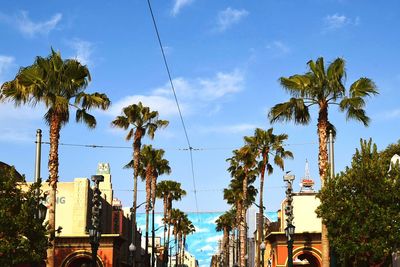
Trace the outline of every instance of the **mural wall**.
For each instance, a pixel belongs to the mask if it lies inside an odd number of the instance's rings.
[[[222,232],[218,232],[215,230],[216,224],[215,222],[219,216],[223,214],[223,212],[208,212],[204,213],[188,213],[188,218],[192,221],[196,228],[196,232],[193,234],[187,237],[187,249],[198,261],[200,267],[210,266],[211,256],[218,252],[218,240],[222,239]],[[156,233],[156,236],[163,238],[163,224],[162,220],[163,216],[160,212],[155,215],[155,229],[160,228]],[[137,214],[137,221],[138,227],[145,231],[145,214]],[[274,221],[276,220],[276,212],[268,213],[266,215]],[[152,236],[150,232],[148,236]],[[151,216],[150,221],[151,223]]]

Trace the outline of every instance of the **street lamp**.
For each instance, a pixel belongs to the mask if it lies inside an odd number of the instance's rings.
[[[285,229],[285,233],[287,238],[288,258],[288,267],[293,267],[293,238],[295,231],[295,227],[293,224],[293,208],[292,204],[293,200],[293,191],[292,184],[295,178],[295,176],[293,175],[289,175],[289,172],[283,176],[283,180],[287,183],[287,188],[285,192],[286,194],[286,208],[285,206],[286,223],[287,227]]]
[[[135,254],[133,254],[136,250],[136,246],[132,243],[131,243],[128,248],[129,250],[129,264],[127,265],[132,266],[133,262],[134,258],[133,260],[133,255]]]
[[[97,251],[99,246],[101,234],[101,223],[100,219],[101,211],[101,198],[100,200],[101,193],[99,189],[99,183],[105,180],[103,175],[92,175],[91,179],[94,183],[92,203],[92,224],[90,228],[89,227],[89,232],[90,242],[92,250],[92,267],[97,267]]]
[[[262,254],[261,259],[261,266],[264,267],[264,254],[266,247],[265,243],[264,242],[263,240],[262,243],[260,245],[260,249]]]

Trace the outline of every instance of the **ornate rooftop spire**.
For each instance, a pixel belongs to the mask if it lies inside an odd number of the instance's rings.
[[[301,181],[301,187],[300,192],[314,192],[313,186],[314,184],[314,182],[310,175],[309,164],[307,159],[306,158],[305,169],[305,174]]]

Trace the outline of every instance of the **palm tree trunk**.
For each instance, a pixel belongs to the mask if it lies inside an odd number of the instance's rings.
[[[133,142],[134,154],[134,189],[132,213],[132,242],[136,247],[136,217],[137,195],[137,181],[139,170],[139,164],[140,152],[142,133],[138,128],[135,132],[134,143]],[[136,260],[136,254],[138,250],[139,249],[136,249],[133,256],[133,267],[137,266],[136,265],[135,258]]]
[[[151,204],[151,174],[150,176],[151,170],[151,166],[148,165],[146,168],[146,180],[145,178],[146,186],[146,217],[145,236],[145,249],[146,255],[148,254],[149,236],[149,215]]]
[[[49,203],[49,208],[48,206],[49,214],[50,246],[47,252],[47,267],[55,267],[55,222],[56,200],[56,194],[58,179],[58,168],[59,166],[58,149],[60,133],[60,122],[57,116],[53,115],[50,122],[50,146],[48,167],[49,171],[49,184],[50,188]]]
[[[155,248],[154,246],[155,240],[155,236],[154,228],[155,230],[154,221],[155,204],[156,194],[156,187],[157,177],[154,175],[152,175],[151,178],[151,202],[152,216],[152,260],[154,256],[154,252]]]
[[[166,229],[167,213],[167,197],[165,197],[163,198],[164,214],[164,240],[163,238],[164,244],[164,250],[166,247]]]
[[[247,207],[246,209],[247,192],[247,172],[245,169],[245,176],[243,180],[243,198],[242,200],[243,202],[240,227],[240,240],[241,244],[240,255],[240,265],[241,267],[245,267],[246,265],[246,261],[245,256],[247,252],[246,250],[247,248],[246,243],[247,245],[246,228],[246,213]]]
[[[225,227],[224,226],[223,237],[223,256],[224,254],[223,265],[224,267],[228,267],[229,248],[229,233],[227,228]]]
[[[260,179],[260,183],[259,198],[260,196],[259,203],[259,220],[257,223],[257,230],[258,234],[257,243],[257,248],[254,250],[257,251],[256,256],[256,267],[260,266],[261,257],[260,248],[261,242],[265,241],[264,240],[264,218],[263,213],[264,209],[263,200],[263,192],[265,175],[266,163],[267,165],[268,150],[266,153],[262,155],[263,157],[263,164],[261,170]]]
[[[319,150],[319,171],[321,182],[321,187],[324,187],[326,177],[327,173],[328,161],[327,138],[328,118],[328,110],[327,105],[320,105],[320,108],[317,128],[318,126]],[[322,266],[329,267],[330,265],[329,244],[328,233],[326,225],[322,224],[321,234],[322,256]]]

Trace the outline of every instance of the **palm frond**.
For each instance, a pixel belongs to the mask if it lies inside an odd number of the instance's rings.
[[[304,100],[300,98],[292,98],[287,102],[281,103],[274,106],[270,111],[268,115],[271,123],[278,121],[289,121],[294,120],[295,123],[300,124],[308,124],[310,120],[309,107],[304,104]]]
[[[87,113],[85,109],[78,109],[76,112],[76,122],[84,122],[88,127],[93,129],[94,128],[96,127],[96,120],[94,116],[88,113]]]
[[[350,96],[351,97],[364,97],[379,94],[376,87],[375,83],[371,80],[367,78],[360,78],[351,85],[349,90]]]

